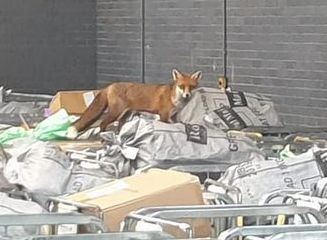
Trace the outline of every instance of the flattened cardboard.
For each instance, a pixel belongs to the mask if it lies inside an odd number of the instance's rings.
[[[160,206],[185,205],[204,205],[200,182],[196,176],[186,173],[170,170],[150,169],[147,172],[117,180],[85,191],[68,196],[66,199],[70,201],[84,203],[98,206],[101,210],[106,224],[110,231],[119,231],[121,223],[127,214],[131,212],[145,207]],[[210,236],[210,226],[209,221],[203,220],[194,220],[192,225],[195,227],[195,233],[197,237],[206,237]]]
[[[97,95],[99,91],[97,90],[82,90],[80,91],[60,91],[55,95],[50,103],[50,106],[49,106],[51,114],[52,114],[63,108],[68,112],[66,113],[72,114],[81,115],[86,109],[93,100],[96,95]]]

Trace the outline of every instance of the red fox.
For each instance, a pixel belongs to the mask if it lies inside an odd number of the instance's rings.
[[[171,112],[179,102],[183,102],[191,97],[191,91],[198,86],[198,83],[202,75],[201,71],[197,71],[189,75],[182,73],[175,69],[172,72],[174,82],[171,84],[153,84],[131,83],[121,82],[123,83],[114,83],[103,89],[98,93],[94,100],[81,116],[81,118],[70,127],[67,132],[67,138],[73,139],[77,137],[79,131],[81,131],[87,128],[97,120],[107,108],[108,110],[103,120],[100,124],[100,131],[105,131],[107,126],[111,123],[117,120],[118,121],[129,111],[144,111],[156,114],[159,114],[162,121],[168,122]]]

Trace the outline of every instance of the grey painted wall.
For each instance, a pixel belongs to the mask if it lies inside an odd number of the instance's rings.
[[[229,65],[234,67],[229,72],[232,77],[234,87],[241,90],[262,93],[271,97],[277,105],[278,109],[282,114],[285,123],[295,125],[327,126],[327,1],[321,0],[255,0],[247,1],[229,0]]]
[[[203,70],[203,80],[202,85],[208,85],[217,86],[216,83],[218,76],[222,71],[222,32],[223,28],[222,24],[223,20],[222,4],[222,0],[194,1],[175,1],[146,1],[145,49],[146,57],[146,82],[152,82],[158,79],[167,80],[171,79],[170,75],[172,68],[177,68],[183,71],[188,72],[199,70]]]
[[[106,85],[110,82],[115,82],[123,80],[134,81],[139,81],[141,76],[141,67],[142,63],[141,46],[141,0],[97,0],[97,77],[98,85],[102,86]]]
[[[216,85],[215,81],[222,68],[221,64],[222,60],[222,1],[213,0],[205,1],[177,0],[153,0],[149,1],[145,0],[145,82],[166,82],[171,80],[171,69],[177,68],[183,71],[191,71],[199,69],[204,70],[204,80],[207,85]],[[97,83],[101,86],[113,81],[142,81],[141,76],[142,67],[141,16],[141,0],[98,0],[98,13],[97,17],[98,37],[97,64]]]
[[[327,126],[327,0],[228,0],[228,75],[233,89],[265,94],[272,98],[285,123],[289,125]],[[169,82],[171,78],[170,73],[172,68],[176,67],[183,71],[191,71],[199,69],[203,71],[203,85],[216,87],[217,77],[222,74],[223,57],[222,48],[223,44],[222,39],[223,19],[222,0],[152,0],[146,1],[145,42],[145,82]],[[141,0],[98,0],[98,43],[97,58],[98,64],[97,73],[98,85],[102,86],[109,82],[124,80],[141,81]]]
[[[89,0],[0,0],[0,83],[19,91],[53,93],[60,89],[75,89],[94,88],[96,85],[96,0]]]

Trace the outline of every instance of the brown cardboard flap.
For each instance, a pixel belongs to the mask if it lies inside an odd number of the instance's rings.
[[[49,107],[51,113],[54,113],[63,108],[70,114],[74,114],[79,115],[83,113],[92,101],[97,94],[98,94],[99,90],[83,90],[79,91],[59,91],[53,98],[51,102]]]

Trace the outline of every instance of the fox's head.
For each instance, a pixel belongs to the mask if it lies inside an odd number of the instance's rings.
[[[199,82],[200,78],[201,80],[202,73],[201,71],[197,71],[189,75],[187,74],[182,73],[175,69],[172,71],[173,79],[175,82],[175,101],[182,100],[187,100],[191,97],[192,91],[192,90],[198,86]]]

